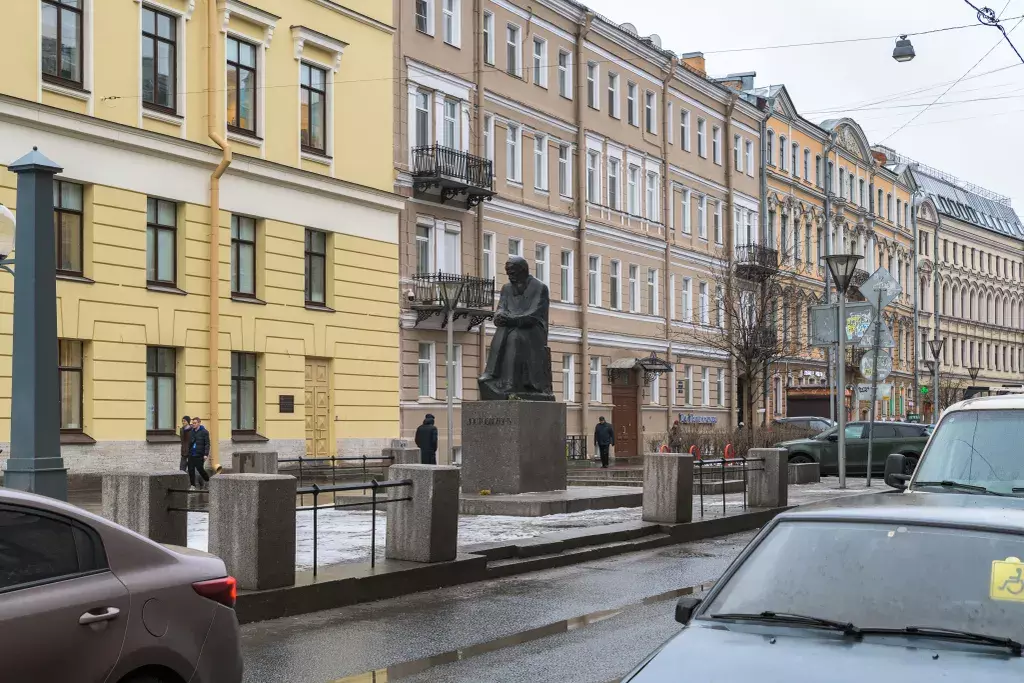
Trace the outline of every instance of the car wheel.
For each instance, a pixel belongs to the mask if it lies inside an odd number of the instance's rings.
[[[810,456],[803,454],[797,454],[789,457],[788,462],[791,464],[804,464],[813,463],[814,461]]]
[[[910,476],[913,475],[914,471],[916,468],[918,460],[918,456],[909,454],[905,456],[903,474]]]

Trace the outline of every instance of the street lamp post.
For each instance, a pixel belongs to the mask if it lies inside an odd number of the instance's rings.
[[[933,375],[933,387],[934,389],[933,406],[934,419],[937,424],[941,409],[939,397],[939,381],[941,360],[940,356],[943,348],[944,342],[944,338],[929,339],[929,345],[933,360],[933,364],[929,364],[929,369]],[[938,312],[936,312],[936,319],[938,316]]]
[[[9,165],[8,169],[17,175],[17,218],[13,240],[0,235],[0,246],[19,246],[14,284],[11,423],[11,449],[4,480],[7,487],[36,493],[61,500],[67,500],[67,469],[61,456],[60,437],[60,407],[56,295],[56,268],[53,193],[53,176],[63,170],[33,147],[33,151]],[[9,271],[8,251],[0,248],[0,266]]]
[[[446,401],[447,423],[447,442],[449,458],[448,464],[454,464],[454,389],[456,385],[454,351],[454,323],[455,311],[464,288],[464,281],[457,276],[450,276],[443,274],[439,274],[440,281],[439,286],[440,294],[445,310],[445,321],[447,337],[446,342]]]
[[[846,418],[845,391],[845,358],[846,324],[845,306],[846,294],[861,256],[853,254],[835,254],[825,257],[838,293],[839,306],[838,311],[839,318],[837,326],[838,336],[837,378],[838,428],[838,449],[839,485],[841,489],[846,487],[846,456],[845,452],[846,440],[845,434]]]

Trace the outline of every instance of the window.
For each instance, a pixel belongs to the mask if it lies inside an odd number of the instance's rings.
[[[420,398],[434,398],[436,395],[436,374],[434,370],[435,366],[435,348],[433,343],[424,343],[422,342],[418,344],[418,394]]]
[[[563,402],[570,403],[575,402],[575,357],[571,354],[563,354],[562,361],[563,400]]]
[[[817,187],[822,187],[821,169],[821,156],[817,155],[815,158],[815,183]]]
[[[630,311],[635,313],[640,311],[640,295],[639,272],[639,266],[630,264],[629,269],[630,306]]]
[[[746,168],[746,172],[748,176],[753,176],[754,170],[754,164],[753,141],[746,141],[745,144]]]
[[[534,134],[534,178],[535,188],[546,191],[548,188],[548,152],[547,137],[539,134]]]
[[[903,212],[902,201],[901,199],[896,199],[896,221],[898,225],[903,221],[901,217]]]
[[[866,202],[865,191],[865,181],[862,177],[859,181],[859,188],[858,201],[860,206],[864,207]]]
[[[495,61],[494,34],[495,23],[494,22],[494,15],[490,12],[485,12],[483,20],[484,59],[487,64],[494,65]]]
[[[41,55],[41,68],[44,79],[68,83],[79,87],[83,86],[83,23],[82,0],[42,0],[41,7],[42,44]]]
[[[844,168],[839,168],[839,194],[841,198],[845,198],[845,186],[846,172]]]
[[[256,46],[228,36],[227,43],[227,127],[234,132],[252,135],[257,135],[257,106],[256,101],[257,79]]]
[[[697,205],[698,227],[698,237],[702,239],[707,239],[707,196],[701,195],[698,199]]]
[[[257,371],[256,362],[256,355],[251,353],[231,352],[231,382],[232,432],[256,432],[257,401],[256,380]]]
[[[740,135],[734,135],[733,147],[734,155],[734,167],[737,172],[742,172],[743,168],[742,145],[742,139]]]
[[[619,202],[618,192],[619,184],[619,169],[620,163],[619,159],[609,157],[608,162],[608,177],[607,184],[608,204],[611,208],[620,209]]]
[[[430,93],[422,92],[415,93],[415,122],[414,129],[415,139],[412,145],[414,148],[428,146],[431,144],[430,130]]]
[[[792,169],[791,169],[793,177],[799,178],[799,146],[796,142],[792,146]]]
[[[703,158],[707,158],[706,135],[706,120],[702,118],[698,118],[697,125],[697,143],[699,156]]]
[[[482,277],[486,280],[494,280],[496,273],[495,235],[491,233],[483,233],[483,242]]]
[[[656,94],[650,91],[645,91],[645,128],[648,133],[656,134]]]
[[[722,164],[721,145],[721,129],[717,126],[712,126],[712,150],[714,163],[718,164]]]
[[[233,215],[231,219],[231,255],[232,261],[231,284],[232,295],[240,296],[255,297],[256,291],[255,285],[256,253],[256,221],[251,218]]]
[[[779,166],[783,172],[787,170],[787,154],[788,152],[786,142],[786,137],[779,135]]]
[[[681,110],[680,130],[681,140],[681,145],[683,150],[688,152],[691,150],[690,129],[690,112],[687,110]]]
[[[725,406],[725,373],[724,369],[718,369],[717,374],[717,386],[718,400],[717,402],[719,406]]]
[[[681,211],[682,215],[682,232],[686,234],[691,234],[691,208],[690,204],[691,196],[691,190],[685,188],[682,193]]]
[[[84,257],[83,244],[84,240],[83,219],[83,186],[65,181],[54,180],[54,217],[56,245],[56,271],[61,274],[82,275]]]
[[[561,301],[568,303],[572,303],[574,299],[574,275],[573,271],[574,263],[574,253],[569,250],[562,250],[561,255]]]
[[[547,286],[549,286],[549,248],[547,245],[537,244],[535,247],[535,277]]]
[[[675,274],[670,273],[667,288],[667,309],[669,317],[672,320],[676,319],[676,314],[677,310],[676,305],[676,278]]]
[[[428,274],[434,272],[433,263],[433,246],[432,231],[430,227],[421,225],[417,225],[416,239],[417,269],[417,274]]]
[[[639,167],[634,165],[630,165],[628,170],[627,189],[627,212],[632,215],[639,215]]]
[[[176,281],[176,203],[150,197],[147,201],[147,282],[151,284],[174,285]]]
[[[600,257],[596,256],[589,256],[589,304],[593,306],[601,306],[601,301],[600,263]]]
[[[723,204],[720,200],[716,200],[714,219],[714,236],[716,244],[723,244],[722,217],[722,210]]]
[[[147,347],[147,391],[146,398],[147,432],[161,432],[173,434],[176,424],[175,387],[176,383],[175,366],[175,349],[163,347]]]
[[[692,282],[690,277],[684,277],[683,280],[682,290],[683,304],[683,320],[686,322],[693,322],[692,292]]]
[[[628,81],[627,88],[627,121],[629,125],[639,127],[638,114],[638,104],[637,100],[638,94],[637,84]]]
[[[656,405],[660,403],[660,375],[655,375],[650,383],[650,405]]]
[[[521,159],[519,150],[521,131],[520,127],[516,124],[509,123],[507,126],[507,145],[506,154],[507,180],[514,182],[521,182]]]
[[[463,348],[461,344],[453,345],[454,375],[453,398],[461,400],[463,397],[463,380],[464,376],[463,365]]]
[[[803,177],[805,181],[810,181],[810,150],[805,147],[804,152]]]
[[[765,158],[770,165],[774,165],[774,152],[773,154],[774,132],[768,129],[765,146]]]
[[[886,211],[886,216],[887,220],[892,221],[893,203],[891,194],[887,194]]]
[[[685,365],[685,402],[688,406],[693,404],[693,368],[689,365]]]
[[[590,401],[596,403],[600,403],[602,395],[601,376],[601,359],[598,357],[592,357],[590,360]]]
[[[460,14],[460,0],[442,0],[443,39],[445,43],[458,47],[460,44]]]
[[[717,285],[715,290],[716,312],[716,323],[719,328],[724,328],[725,324],[725,303],[724,299],[723,288],[721,285]]]
[[[834,164],[831,160],[827,162],[826,180],[825,184],[829,192],[835,193],[835,179]]]
[[[707,366],[702,369],[702,404],[706,406],[710,405],[710,384],[709,380],[710,370]]]
[[[326,277],[327,236],[325,232],[309,229],[305,229],[305,297],[307,305],[325,305]]]
[[[612,309],[619,310],[622,308],[621,288],[621,262],[613,259],[610,263],[610,278],[609,305]]]
[[[433,35],[433,9],[432,0],[416,0],[415,9],[416,30],[425,33]]]
[[[533,80],[536,85],[546,88],[548,84],[547,67],[547,41],[540,38],[535,37],[533,43]]]
[[[450,149],[458,149],[460,145],[459,127],[458,122],[459,117],[458,106],[458,102],[449,99],[445,99],[443,105],[442,140],[442,145]]]
[[[326,124],[327,118],[326,71],[322,69],[303,63],[301,67],[301,145],[304,150],[321,154],[326,154]],[[446,103],[445,115],[446,119],[446,134],[449,114],[448,101]],[[451,103],[453,110],[456,103]],[[454,142],[449,147],[455,147]]]
[[[702,325],[710,325],[709,312],[708,284],[702,281],[699,286],[700,321]]]
[[[594,203],[600,203],[600,189],[598,177],[600,165],[600,155],[598,151],[592,150],[588,150],[587,155],[587,183],[586,188],[587,196],[587,200]]]
[[[620,118],[619,91],[619,78],[618,74],[609,72],[608,77],[608,109],[609,115],[615,118]]]
[[[517,77],[521,77],[522,71],[520,48],[520,28],[512,24],[508,24],[506,37],[507,49],[507,61],[506,70],[509,74]]]
[[[70,340],[60,339],[58,343],[58,365],[60,389],[60,405],[61,421],[60,430],[65,431],[81,431],[83,427],[83,342],[76,340]]]
[[[522,248],[523,250],[522,240],[518,238],[509,238],[508,243],[508,256],[518,256],[522,257],[523,253]]]
[[[587,100],[588,106],[594,109],[599,109],[598,98],[598,75],[599,71],[598,66],[595,62],[587,62]]]
[[[494,151],[494,119],[490,114],[485,114],[483,124],[483,136],[484,152],[485,158],[493,163],[495,158]]]
[[[160,109],[172,113],[176,113],[177,37],[177,20],[174,16],[143,6],[142,11],[142,88],[143,106]]]
[[[571,167],[571,152],[570,145],[564,143],[559,145],[558,160],[558,176],[559,194],[564,197],[572,197],[571,182],[572,178]]]
[[[571,53],[564,51],[559,51],[558,60],[558,75],[559,93],[563,98],[572,99]]]
[[[648,269],[647,286],[647,297],[648,299],[647,312],[652,315],[657,315],[659,310],[658,283],[658,269]]]
[[[648,220],[658,221],[658,192],[659,180],[658,176],[655,172],[651,171],[647,173],[646,181],[646,200],[647,216]]]
[[[875,213],[881,218],[883,214],[883,191],[880,189],[878,189],[877,194],[877,203]],[[842,177],[840,179],[842,182]]]

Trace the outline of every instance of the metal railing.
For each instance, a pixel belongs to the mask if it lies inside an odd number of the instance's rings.
[[[336,486],[338,474],[359,471],[364,481],[369,479],[367,463],[374,463],[380,461],[393,461],[394,457],[381,455],[369,456],[336,456],[316,458],[299,456],[294,458],[283,458],[278,460],[278,474],[292,474],[298,481],[298,487],[302,487],[304,483],[304,477],[308,475],[313,479],[322,474],[330,473],[331,484]],[[347,462],[356,462],[361,463],[361,467],[343,466],[339,467],[338,464]],[[290,467],[280,467],[287,463]]]
[[[588,460],[587,440],[586,436],[566,436],[566,455],[568,460]]]
[[[439,145],[433,145],[412,148],[412,174],[414,178],[445,178],[457,180],[474,187],[491,190],[493,186],[493,165],[490,160],[451,148]]]
[[[407,479],[380,482],[374,481],[356,484],[329,486],[321,487],[315,484],[311,486],[297,489],[297,496],[308,495],[313,495],[313,506],[298,505],[295,512],[313,511],[313,527],[312,531],[313,549],[313,576],[317,577],[318,565],[318,509],[340,509],[352,507],[371,506],[371,532],[370,536],[371,550],[371,568],[375,567],[376,527],[376,515],[378,503],[377,491],[406,486],[412,486],[412,481]],[[364,491],[368,488],[371,492],[371,500],[346,503],[338,503],[335,495],[333,505],[318,506],[318,498],[321,493],[333,493],[351,491]],[[413,500],[409,497],[382,500],[381,504],[393,503]]]
[[[455,309],[475,309],[494,310],[495,280],[466,275],[439,272],[417,274],[413,276],[413,288],[414,296],[412,304],[415,306],[444,307],[445,303],[442,294],[442,285],[449,283],[462,283],[462,290]]]
[[[757,244],[738,245],[735,250],[736,257],[735,260],[737,265],[744,266],[754,266],[765,269],[778,269],[779,265],[779,252],[777,249]]]
[[[734,457],[736,458],[694,459],[693,465],[696,470],[696,476],[700,500],[700,515],[702,519],[705,515],[704,488],[705,476],[704,472],[705,468],[718,467],[721,473],[721,494],[722,516],[726,515],[726,477],[728,473],[734,476],[738,474],[742,476],[742,493],[743,509],[747,510],[747,473],[764,470],[764,458]],[[760,463],[759,467],[749,467],[750,463]],[[711,482],[717,478],[707,480]]]

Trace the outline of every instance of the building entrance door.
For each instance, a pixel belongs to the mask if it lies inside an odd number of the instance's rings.
[[[331,418],[331,403],[329,373],[329,361],[324,359],[307,358],[305,365],[305,422],[306,456],[320,458],[331,457],[333,450],[330,436]]]
[[[611,420],[615,429],[615,458],[636,457],[639,453],[639,426],[637,422],[638,406],[638,394],[636,386],[624,386],[612,385],[612,391],[613,407]]]

